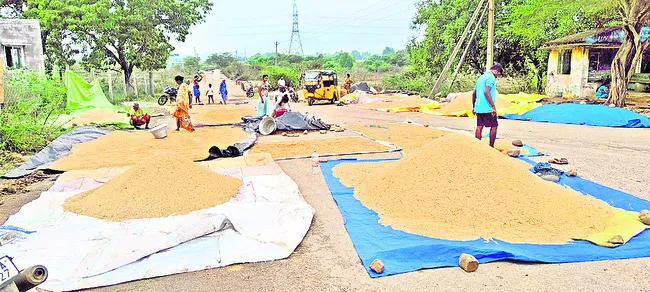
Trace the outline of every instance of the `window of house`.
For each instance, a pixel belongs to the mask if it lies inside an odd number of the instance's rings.
[[[559,55],[558,66],[558,70],[559,74],[564,75],[570,75],[571,73],[571,59],[572,51],[570,50],[566,50]]]
[[[24,67],[24,51],[23,47],[17,46],[4,46],[6,65],[9,68],[19,69]]]

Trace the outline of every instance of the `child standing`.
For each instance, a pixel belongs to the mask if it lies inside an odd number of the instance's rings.
[[[193,82],[193,91],[195,98],[195,102],[196,104],[200,104],[201,103],[200,98],[200,88],[199,81],[200,83],[200,78],[198,75],[194,77]]]
[[[208,98],[208,104],[210,104],[212,102],[214,105],[214,93],[212,88],[212,84],[211,83],[208,85],[209,87],[206,94]]]

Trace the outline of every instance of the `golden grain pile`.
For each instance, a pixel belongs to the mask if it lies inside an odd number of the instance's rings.
[[[378,140],[392,143],[403,148],[403,151],[407,153],[413,150],[417,149],[430,142],[435,138],[438,138],[451,132],[438,129],[425,127],[412,124],[403,123],[401,124],[385,124],[372,126],[368,125],[356,125],[344,126],[348,129],[359,132],[371,138]]]
[[[243,182],[238,179],[215,173],[206,168],[199,165],[184,157],[176,155],[154,155],[142,160],[124,173],[95,189],[74,196],[65,201],[63,207],[66,211],[115,222],[133,219],[165,217],[171,215],[180,215],[187,214],[193,211],[210,208],[229,201],[231,197],[236,196]]]
[[[300,140],[276,142],[266,142],[256,143],[250,151],[250,153],[270,153],[272,157],[277,159],[304,156],[311,156],[315,150],[319,154],[340,154],[375,151],[383,151],[391,149],[384,145],[365,138],[357,137],[347,137],[345,138],[335,138],[308,140]]]
[[[443,115],[450,115],[459,112],[467,111],[471,112],[473,108],[472,103],[472,94],[471,93],[467,94],[462,94],[455,98],[448,104],[442,107],[440,111]],[[511,106],[511,103],[504,99],[499,97],[497,97],[495,106],[496,105],[497,109],[506,108]]]
[[[195,106],[190,112],[193,122],[205,124],[225,124],[238,123],[242,122],[242,117],[247,116],[255,116],[256,114],[253,108],[247,105],[210,105],[206,106]],[[215,99],[221,99],[218,95]]]
[[[381,102],[361,103],[356,106],[361,107],[372,109],[386,109],[400,107],[413,107],[424,104],[429,102],[418,96],[388,96],[382,98],[388,101]],[[370,96],[373,98],[381,98],[383,97],[377,96]]]
[[[104,109],[98,108],[100,109],[93,109],[85,112],[75,117],[75,118],[68,122],[68,125],[76,125],[80,126],[85,125],[92,123],[111,122],[121,122],[126,120],[127,116],[124,114],[119,113],[114,110]]]
[[[524,162],[509,158],[474,138],[459,134],[449,134],[433,141],[396,162],[379,165],[369,163],[366,170],[360,170],[361,165],[341,164],[334,169],[335,176],[344,178],[343,182],[355,188],[355,196],[367,207],[379,213],[382,223],[399,230],[431,237],[455,240],[469,240],[479,238],[496,238],[511,242],[546,243],[563,243],[575,238],[583,238],[590,234],[598,233],[615,225],[613,208],[604,202],[539,178],[527,169],[531,166]],[[348,179],[350,176],[364,176],[359,178]]]
[[[214,127],[212,128],[200,128],[192,133],[185,131],[176,132],[170,129],[168,138],[162,139],[156,139],[149,132],[136,132],[114,131],[98,139],[73,146],[71,154],[54,162],[49,168],[64,171],[83,169],[94,169],[107,167],[128,166],[134,165],[151,155],[162,154],[176,154],[191,160],[206,159],[210,146],[216,146],[222,149],[246,138],[249,135],[239,128],[231,127]]]

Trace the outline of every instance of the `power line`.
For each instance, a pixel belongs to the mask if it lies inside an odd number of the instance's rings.
[[[296,48],[296,53],[300,52],[300,55],[304,53],[299,31],[298,18],[297,0],[294,0],[293,11],[293,21],[291,39],[289,49],[289,54],[291,54],[292,48]]]
[[[359,19],[387,9],[396,5],[401,4],[402,1],[398,1],[382,8],[374,10],[370,12],[360,16],[358,16]],[[342,27],[354,21],[350,20],[343,22],[343,23],[332,26],[328,26],[328,27],[329,28],[322,33],[326,33],[335,29],[338,28]]]
[[[369,8],[373,6],[379,5],[379,4],[388,1],[386,0],[380,0],[380,1],[363,8],[355,11],[347,15],[348,16],[352,17],[355,13],[364,11]],[[327,27],[327,26],[332,23],[328,23],[313,30],[316,30]]]
[[[415,8],[412,8],[405,10],[389,15],[388,17],[397,15],[410,11],[417,9]],[[348,27],[346,28],[351,28],[360,27],[367,24],[374,22],[375,21],[371,20],[355,26]],[[333,34],[339,34],[335,31],[331,31],[327,32],[319,33],[318,36],[328,35]]]

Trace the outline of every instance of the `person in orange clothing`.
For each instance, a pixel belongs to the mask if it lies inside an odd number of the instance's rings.
[[[178,131],[182,128],[192,132],[195,130],[191,122],[189,111],[192,107],[191,101],[190,88],[188,84],[184,83],[184,77],[180,76],[176,76],[175,79],[176,82],[179,86],[177,93],[176,104],[175,103],[176,109],[173,115],[177,120],[177,127],[176,131]]]

